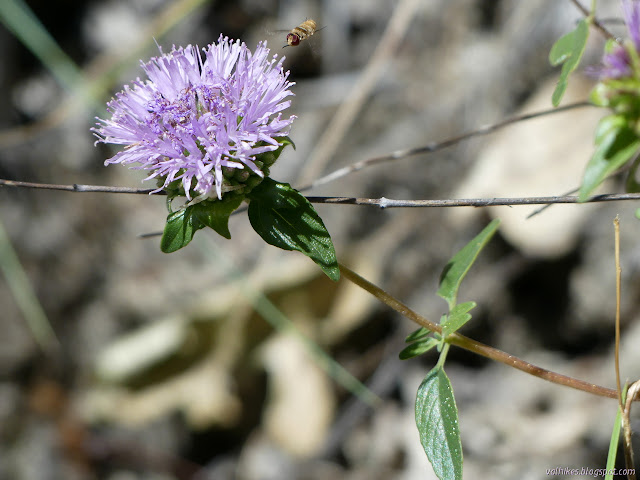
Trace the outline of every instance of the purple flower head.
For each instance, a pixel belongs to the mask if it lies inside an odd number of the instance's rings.
[[[636,52],[640,53],[640,0],[622,0],[622,6],[625,23],[627,27],[632,45],[614,45],[611,50],[604,55],[602,65],[593,69],[589,72],[601,78],[619,78],[631,76],[633,74],[632,61],[628,48],[633,48]]]
[[[636,51],[640,52],[640,1],[636,0],[622,0],[622,4],[625,20],[629,33],[631,39]]]
[[[197,47],[176,48],[141,65],[149,78],[145,81],[136,80],[107,104],[112,119],[101,119],[93,130],[99,142],[125,145],[124,149],[104,163],[139,164],[133,168],[151,171],[147,179],[159,178],[158,191],[179,180],[187,198],[222,198],[223,192],[238,188],[227,180],[233,173],[244,170],[244,179],[251,173],[264,178],[260,162],[256,162],[256,155],[279,149],[278,137],[286,136],[295,117],[282,118],[282,113],[291,103],[284,98],[294,94],[288,89],[292,85],[282,67],[283,59],[269,58],[269,50],[262,41],[253,53],[242,43],[220,36],[218,43],[205,47],[203,58]]]
[[[588,71],[595,74],[595,76],[602,78],[619,78],[631,76],[632,72],[631,63],[631,59],[628,50],[624,47],[620,45],[615,45],[611,52],[605,53],[602,60],[602,65]]]

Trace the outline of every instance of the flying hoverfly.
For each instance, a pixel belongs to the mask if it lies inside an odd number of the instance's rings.
[[[290,46],[298,46],[300,42],[308,38],[321,29],[317,29],[317,24],[313,19],[308,19],[293,29],[287,34],[286,38],[287,44],[282,47],[284,48]]]

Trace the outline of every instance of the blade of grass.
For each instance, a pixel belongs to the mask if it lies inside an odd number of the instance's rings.
[[[39,134],[62,123],[87,103],[100,115],[104,115],[105,107],[102,101],[107,97],[120,71],[141,57],[152,42],[158,40],[177,24],[208,0],[178,0],[171,2],[147,23],[141,23],[142,31],[139,42],[129,46],[125,52],[106,51],[93,59],[81,71],[69,58],[55,42],[39,21],[21,0],[1,0],[0,5],[0,22],[4,23],[43,63],[47,67],[52,63],[55,56],[48,57],[47,51],[52,50],[62,52],[56,57],[66,63],[55,76],[64,88],[75,94],[76,102],[61,101],[60,105],[43,118],[31,123],[0,131],[0,146],[4,147],[25,142]],[[25,24],[36,33],[25,35],[24,28]]]
[[[254,308],[275,330],[293,335],[304,344],[308,352],[325,372],[337,383],[369,406],[374,407],[380,403],[381,399],[365,385],[356,378],[324,351],[314,341],[303,335],[293,322],[276,307],[263,293],[251,287],[246,275],[235,265],[229,259],[228,255],[224,254],[209,235],[194,239],[194,244],[200,245],[204,253],[213,259],[216,265],[220,265],[228,273],[229,281],[235,282],[252,304]]]
[[[19,260],[1,221],[0,222],[0,269],[4,275],[10,290],[37,344],[47,353],[53,353],[59,349],[60,345],[44,311]]]
[[[64,52],[39,20],[22,0],[3,0],[0,4],[0,20],[38,59],[53,75],[62,87],[71,93],[86,92],[85,88],[81,88],[84,83],[84,76],[73,60]]]
[[[614,480],[613,471],[615,471],[615,464],[616,460],[621,428],[622,418],[622,410],[618,407],[610,441],[606,466],[607,474],[605,477],[605,480]]]

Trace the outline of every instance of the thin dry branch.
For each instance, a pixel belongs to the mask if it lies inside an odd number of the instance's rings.
[[[305,169],[302,173],[299,182],[306,183],[320,175],[338,147],[341,141],[369,96],[378,79],[386,72],[385,65],[393,56],[406,32],[417,8],[421,2],[417,0],[401,0],[396,6],[383,35],[366,67],[347,96],[348,100],[341,105],[331,122],[321,137],[317,142]]]
[[[623,395],[620,371],[620,318],[621,314],[620,310],[621,300],[621,277],[620,254],[620,223],[619,218],[617,215],[614,220],[614,239],[615,251],[614,255],[616,275],[616,301],[615,324],[615,347],[614,352],[615,360],[614,364],[616,380],[616,386],[618,393],[619,406],[622,412],[624,411],[623,400]]]
[[[454,207],[477,207],[562,204],[575,204],[580,203],[577,196],[556,196],[522,197],[453,199],[427,200],[401,200],[385,198],[331,197],[308,196],[307,198],[311,203],[326,204],[340,204],[374,206],[382,209],[391,208],[431,208]],[[139,189],[124,187],[74,184],[70,185],[50,184],[17,181],[0,179],[0,186],[10,187],[55,190],[83,193],[111,193],[134,194],[167,195],[165,191],[154,191],[154,189]],[[591,203],[640,200],[640,193],[627,193],[625,194],[607,194],[597,195],[583,203]]]
[[[534,376],[554,383],[608,398],[618,398],[617,390],[604,387],[545,369],[525,361],[515,356],[457,333],[447,335],[447,342],[477,354],[517,369]],[[417,324],[433,332],[441,333],[441,327],[417,313],[391,295],[340,263],[340,269],[343,276],[374,296],[379,300],[391,308]]]
[[[580,203],[577,196],[551,196],[529,197],[483,198],[430,200],[403,200],[389,199],[384,197],[376,198],[334,197],[320,197],[308,196],[308,200],[313,203],[333,204],[365,205],[378,207],[382,209],[391,208],[424,208],[447,207],[479,207],[502,206],[533,205],[568,204]],[[619,201],[640,200],[640,193],[628,193],[624,194],[607,194],[597,195],[583,203],[593,203]]]
[[[49,184],[30,182],[17,181],[0,179],[0,186],[24,188],[28,188],[52,190],[66,191],[82,193],[112,193],[135,194],[145,194],[166,195],[165,191],[154,191],[157,189],[139,189],[123,187],[75,184],[68,185],[62,184]]]
[[[387,154],[357,162],[351,165],[335,171],[299,189],[301,192],[332,181],[370,166],[385,162],[393,161],[412,156],[436,152],[472,138],[489,134],[512,124],[578,108],[592,106],[589,102],[583,101],[552,109],[516,116],[494,124],[482,127],[472,131],[441,141],[414,148],[395,151]],[[162,191],[154,192],[155,189],[139,189],[120,187],[83,185],[77,184],[69,185],[47,184],[0,179],[0,186],[6,186],[82,192],[124,193],[133,194],[153,194],[165,195]],[[315,200],[319,203],[358,203],[351,201],[342,202]],[[433,205],[437,206],[450,206],[448,205]]]
[[[595,106],[587,101],[582,101],[542,111],[515,116],[494,124],[481,127],[473,131],[459,135],[437,142],[433,142],[426,145],[414,148],[399,150],[383,155],[363,160],[339,169],[316,180],[309,184],[298,189],[302,192],[336,180],[347,175],[371,166],[386,162],[395,161],[400,159],[418,155],[434,153],[475,137],[487,135],[512,124],[538,118],[544,116],[560,113],[579,108],[590,107]]]

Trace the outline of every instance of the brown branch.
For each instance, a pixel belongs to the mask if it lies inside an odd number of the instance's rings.
[[[595,11],[592,20],[592,25],[607,39],[617,40],[617,39],[604,25],[595,18]],[[580,10],[585,17],[590,17],[591,15],[588,9],[581,4],[576,0],[570,0],[578,10]]]
[[[618,398],[617,391],[591,383],[554,372],[537,366],[505,352],[456,333],[447,336],[447,342],[482,356],[499,362],[537,377],[554,383],[608,398]],[[441,327],[418,314],[389,294],[357,274],[344,265],[340,264],[341,273],[346,278],[373,295],[382,302],[409,319],[433,332],[441,333]]]
[[[619,216],[616,216],[614,220],[614,254],[616,277],[616,300],[615,323],[615,338],[614,361],[614,365],[616,380],[616,386],[618,394],[619,408],[624,412],[623,401],[623,395],[620,371],[620,319],[621,313],[620,309],[621,301],[621,277],[620,254],[620,225]]]

